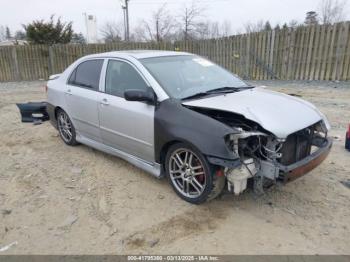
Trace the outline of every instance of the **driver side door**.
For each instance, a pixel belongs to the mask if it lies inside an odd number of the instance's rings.
[[[150,88],[137,68],[130,63],[123,60],[109,59],[106,69],[105,76],[105,82],[104,91],[101,96],[101,101],[99,107],[100,133],[104,144],[150,162],[154,162],[154,116],[155,106],[144,102],[132,101],[127,101],[124,97],[124,92],[129,89],[140,90],[146,90]]]

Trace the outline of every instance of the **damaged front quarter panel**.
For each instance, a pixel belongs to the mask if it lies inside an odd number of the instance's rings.
[[[184,106],[176,100],[169,99],[158,105],[155,115],[156,156],[161,156],[163,148],[169,143],[173,141],[185,142],[195,147],[206,156],[209,162],[215,165],[223,167],[224,173],[228,182],[228,189],[237,195],[243,192],[247,187],[247,181],[258,176],[261,169],[261,158],[266,159],[270,157],[278,158],[279,154],[274,150],[281,142],[268,132],[255,123],[237,114],[215,110],[211,110],[195,107]],[[162,162],[160,158],[156,160]]]
[[[157,105],[155,113],[155,150],[156,162],[161,163],[162,155],[164,158],[164,151],[168,145],[174,142],[184,142],[196,148],[207,157],[209,162],[216,165],[223,166],[236,167],[240,165],[240,161],[239,156],[234,153],[226,144],[225,137],[238,131],[221,122],[183,106],[178,100],[172,99],[167,99]]]

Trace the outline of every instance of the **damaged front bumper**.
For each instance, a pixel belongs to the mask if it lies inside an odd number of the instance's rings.
[[[280,164],[278,166],[280,173],[279,179],[284,183],[290,182],[305,175],[314,169],[322,163],[326,159],[330,152],[333,143],[332,139],[328,137],[324,139],[324,143],[320,144],[318,149],[305,158],[293,164],[287,166]]]
[[[272,159],[246,158],[241,158],[240,161],[241,165],[237,168],[225,167],[225,175],[227,179],[229,192],[233,192],[238,195],[244,192],[247,186],[247,180],[252,179],[254,182],[254,191],[258,193],[263,193],[265,188],[277,182],[285,184],[305,175],[321,164],[327,157],[332,147],[333,141],[326,134],[322,137],[319,133],[312,135],[314,138],[308,140],[308,146],[304,152],[302,150],[303,143],[299,143],[294,147],[289,147],[283,152],[287,155],[287,159],[290,163],[290,156],[296,154],[295,158],[300,159],[289,164],[286,163],[286,159],[283,159],[283,154],[279,154],[278,151],[270,150],[271,155],[276,156],[276,159],[270,160]],[[300,152],[307,154],[303,158]],[[283,147],[279,146],[280,150]]]

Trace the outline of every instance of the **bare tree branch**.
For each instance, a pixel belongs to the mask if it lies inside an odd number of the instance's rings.
[[[188,40],[192,38],[194,33],[193,33],[196,29],[198,25],[199,21],[198,20],[202,17],[203,13],[205,10],[205,8],[199,6],[197,2],[193,0],[190,6],[185,5],[181,12],[180,18],[183,35],[184,40]]]
[[[168,10],[166,7],[166,3],[157,10],[152,14],[152,19],[148,21],[144,20],[141,23],[140,27],[136,29],[137,35],[136,37],[141,39],[159,42],[166,40],[171,37],[175,30],[177,25],[177,23],[174,17],[170,15]]]
[[[346,7],[346,0],[321,0],[320,4],[320,8],[321,20],[323,24],[331,24],[343,21],[345,19]]]
[[[264,30],[265,26],[265,22],[263,20],[259,20],[259,21],[255,23],[249,22],[245,23],[244,25],[244,29],[245,33],[249,34],[250,33],[260,32]]]
[[[103,26],[100,31],[103,38],[105,42],[118,42],[122,40],[122,23],[108,22],[106,22]]]

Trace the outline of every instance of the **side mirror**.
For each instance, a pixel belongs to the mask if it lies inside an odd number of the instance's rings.
[[[136,90],[130,89],[131,90],[126,90],[124,93],[124,98],[128,101],[135,101],[146,102],[152,104],[154,104],[156,99],[155,95],[153,92],[153,91]]]

